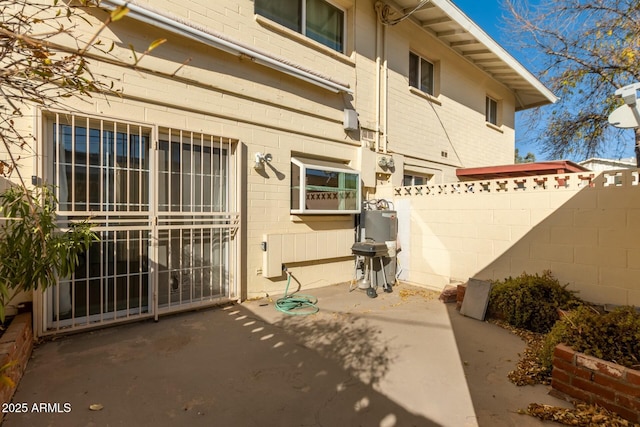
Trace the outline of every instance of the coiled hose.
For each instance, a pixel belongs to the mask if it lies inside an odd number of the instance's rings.
[[[276,310],[289,315],[309,315],[317,313],[319,309],[317,306],[317,298],[313,296],[300,294],[294,295],[289,295],[288,291],[291,279],[291,274],[287,271],[286,273],[288,277],[284,296],[276,300],[275,305]]]

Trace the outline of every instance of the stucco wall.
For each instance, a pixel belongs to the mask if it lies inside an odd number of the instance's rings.
[[[640,191],[638,170],[626,170],[595,175],[590,173],[546,176],[537,180],[532,177],[451,184],[437,186],[395,188],[393,200],[398,211],[401,252],[399,256],[404,280],[440,288],[451,280],[466,280],[471,277],[486,279],[502,279],[524,273],[538,273],[549,269],[563,284],[567,283],[585,300],[602,303],[640,305],[640,285],[637,278],[640,272]]]

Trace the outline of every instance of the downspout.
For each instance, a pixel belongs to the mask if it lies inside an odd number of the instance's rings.
[[[382,32],[383,26],[380,20],[376,16],[376,76],[375,99],[375,111],[376,117],[375,128],[376,132],[375,137],[375,151],[379,153],[380,149],[381,116],[381,58]]]
[[[382,119],[383,127],[383,131],[382,152],[387,155],[388,151],[388,140],[387,136],[388,116],[388,68],[387,49],[387,45],[386,26],[383,26],[382,39],[383,65],[382,92],[383,101],[382,103],[383,121]]]

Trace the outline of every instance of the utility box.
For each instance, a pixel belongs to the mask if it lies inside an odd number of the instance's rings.
[[[361,213],[361,225],[364,238],[372,240],[376,242],[396,241],[397,235],[397,212],[390,210],[363,210]]]
[[[373,267],[376,273],[375,275],[376,283],[380,286],[384,283],[385,277],[387,283],[391,285],[395,283],[396,269],[397,262],[396,257],[396,244],[398,227],[397,212],[392,210],[362,210],[360,220],[360,233],[361,241],[371,240],[377,243],[384,243],[387,247],[387,256],[382,257],[382,263],[384,267],[384,278],[382,275],[382,268],[379,262],[374,262]]]

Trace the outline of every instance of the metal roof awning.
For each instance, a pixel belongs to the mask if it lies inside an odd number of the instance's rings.
[[[512,91],[516,98],[516,111],[527,109],[556,102],[558,98],[521,64],[449,0],[431,0],[411,15],[411,20],[433,36]],[[401,14],[410,12],[419,4],[419,0],[383,0]]]
[[[463,181],[506,178],[545,175],[568,173],[585,172],[590,170],[571,161],[563,160],[558,161],[553,161],[493,166],[472,168],[456,169],[456,176]]]

